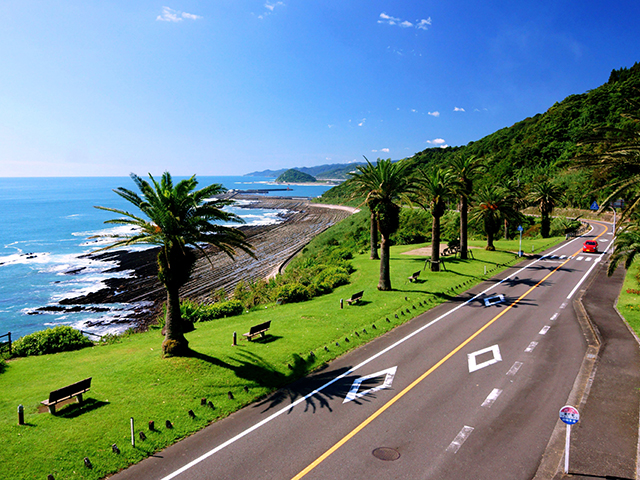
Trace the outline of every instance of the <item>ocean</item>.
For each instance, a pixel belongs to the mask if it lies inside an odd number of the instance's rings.
[[[128,275],[130,272],[106,273],[114,264],[89,259],[83,256],[99,248],[100,244],[89,237],[107,234],[124,227],[104,224],[105,220],[116,218],[117,215],[96,209],[97,205],[122,209],[136,213],[133,206],[112,191],[120,186],[137,191],[135,184],[129,177],[93,177],[89,178],[0,178],[0,336],[10,332],[13,339],[46,328],[58,325],[69,325],[85,331],[100,334],[122,332],[132,325],[121,320],[137,305],[121,304],[109,306],[109,312],[41,312],[38,308],[55,305],[60,299],[76,297],[102,288],[104,280],[115,275]],[[197,177],[200,188],[213,183],[220,183],[228,189],[250,190],[283,188],[269,183],[274,179],[258,177]],[[249,204],[247,208],[229,207],[249,224],[257,225],[279,222],[278,212],[273,210],[251,209]],[[288,191],[272,191],[265,195],[317,197],[330,187],[323,185],[292,185]],[[100,326],[91,326],[99,320]]]

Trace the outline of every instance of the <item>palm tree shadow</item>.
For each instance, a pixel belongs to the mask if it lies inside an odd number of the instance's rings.
[[[305,399],[305,412],[309,411],[314,412],[319,408],[326,408],[332,411],[330,401],[335,398],[346,397],[357,375],[351,375],[335,380],[338,377],[348,371],[350,367],[324,372],[322,366],[319,373],[304,377],[314,366],[314,358],[305,359],[298,355],[293,355],[293,361],[289,366],[291,371],[287,374],[281,373],[271,364],[255,353],[241,351],[232,359],[232,363],[198,352],[191,350],[188,356],[232,371],[238,377],[256,386],[271,389],[276,391],[258,404],[254,408],[263,408],[263,413],[287,403],[293,404],[301,398]],[[357,405],[371,400],[373,395],[367,395],[353,400]],[[314,391],[329,383],[323,390]]]

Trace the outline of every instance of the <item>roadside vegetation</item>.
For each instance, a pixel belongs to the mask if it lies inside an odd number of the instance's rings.
[[[447,301],[517,261],[518,242],[497,240],[495,252],[485,252],[480,241],[472,241],[474,260],[452,260],[446,263],[447,271],[433,273],[424,268],[426,257],[402,254],[428,244],[391,247],[392,279],[397,289],[386,292],[377,291],[378,264],[369,260],[367,251],[353,256],[350,284],[337,287],[333,292],[302,303],[260,305],[238,316],[197,323],[194,331],[185,333],[192,351],[189,356],[162,358],[160,329],[115,338],[110,342],[76,351],[12,359],[0,377],[0,434],[6,439],[0,457],[2,477],[16,480],[37,478],[98,479],[138,461],[242,407],[257,401],[255,408],[277,410],[301,394],[291,382],[438,304]],[[58,414],[38,413],[49,391],[87,377],[93,377],[92,388],[85,396],[84,406],[73,404],[59,409]],[[250,342],[241,339],[236,347],[232,346],[233,331],[240,337],[253,325],[270,320],[273,324],[265,338]],[[538,238],[524,241],[526,251],[544,249],[564,238]],[[307,247],[310,254],[333,242],[331,231]],[[340,301],[363,289],[363,301],[358,305],[340,307]],[[18,426],[16,409],[19,404],[24,405],[26,426]],[[129,417],[134,417],[136,446],[131,446]],[[419,281],[412,284],[406,279],[417,270],[421,270]],[[285,387],[282,396],[265,397],[280,387]],[[94,469],[84,467],[83,457],[90,459]],[[121,454],[112,453],[112,444],[117,444]],[[155,421],[155,431],[149,431],[149,421]],[[322,399],[310,399],[318,408]],[[172,422],[173,428],[165,428],[166,419]],[[140,440],[139,432],[145,433],[146,440]]]

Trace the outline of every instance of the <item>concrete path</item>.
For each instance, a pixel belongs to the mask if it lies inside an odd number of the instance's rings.
[[[636,339],[614,307],[626,273],[623,268],[619,267],[611,278],[606,275],[607,263],[603,261],[582,299],[585,311],[593,326],[599,345],[595,367],[586,384],[586,400],[580,407],[581,421],[572,428],[569,474],[564,474],[564,459],[554,479],[592,479],[596,478],[617,479],[637,479],[638,435],[640,400],[640,350]],[[564,446],[564,427],[562,427],[562,442]]]

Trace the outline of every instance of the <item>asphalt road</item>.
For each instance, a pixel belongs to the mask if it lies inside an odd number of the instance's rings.
[[[528,259],[448,303],[440,306],[332,363],[329,367],[282,390],[262,402],[245,409],[117,475],[114,479],[325,479],[329,478],[370,479],[532,479],[558,418],[558,410],[565,404],[587,348],[570,300],[602,255],[581,253],[583,237],[568,241],[539,258]],[[612,239],[604,223],[592,223],[594,229],[586,237],[597,238],[603,251]]]

